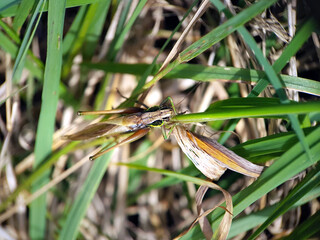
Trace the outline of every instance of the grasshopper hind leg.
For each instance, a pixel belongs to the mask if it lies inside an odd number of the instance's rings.
[[[97,153],[96,154],[89,157],[89,161],[90,159],[92,161],[106,153],[112,150],[125,144],[133,142],[141,138],[146,135],[149,131],[151,129],[147,128],[143,128],[145,129],[140,129],[127,138],[123,140],[115,145],[111,147],[107,147],[102,149]]]

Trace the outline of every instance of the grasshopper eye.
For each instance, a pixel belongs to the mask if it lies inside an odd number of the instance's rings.
[[[148,126],[153,127],[161,127],[164,123],[164,121],[162,120],[157,120],[149,124],[148,125]]]

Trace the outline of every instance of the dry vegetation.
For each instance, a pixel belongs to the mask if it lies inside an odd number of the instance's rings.
[[[133,105],[137,97],[132,91],[141,93],[144,88],[137,88],[137,83],[142,84],[143,74],[159,54],[156,69],[169,57],[170,62],[180,57],[179,53],[228,20],[225,14],[219,13],[212,3],[205,7],[202,15],[194,18],[195,22],[185,36],[184,31],[199,11],[200,3],[195,6],[182,23],[181,28],[174,30],[194,1],[147,1],[127,34],[124,30],[130,20],[134,21],[133,12],[139,1],[112,1],[109,7],[101,3],[66,8],[63,31],[64,35],[62,64],[56,115],[51,120],[39,120],[40,114],[44,114],[43,81],[50,81],[50,77],[44,77],[48,62],[47,31],[48,13],[43,13],[30,47],[24,67],[17,71],[15,67],[16,51],[9,52],[10,43],[19,48],[21,41],[26,34],[29,17],[20,27],[16,19],[22,11],[4,14],[1,19],[0,34],[0,56],[1,96],[0,141],[1,150],[0,195],[0,239],[21,239],[38,238],[53,239],[71,236],[80,239],[172,239],[187,229],[198,216],[196,194],[199,186],[178,176],[168,176],[165,170],[169,170],[204,179],[202,175],[183,154],[174,138],[164,141],[160,128],[155,128],[144,138],[116,149],[111,153],[91,163],[88,158],[102,144],[111,142],[103,138],[80,142],[69,142],[61,137],[102,119],[76,116],[78,110],[109,109]],[[231,98],[246,98],[256,84],[254,80],[246,78],[245,73],[228,78],[226,69],[221,75],[209,75],[201,83],[195,74],[206,74],[189,68],[192,64],[196,66],[214,66],[261,70],[266,68],[257,60],[247,39],[238,32],[234,31],[212,46],[208,47],[190,61],[185,69],[180,66],[172,77],[168,76],[160,79],[138,100],[148,106],[155,106],[168,96],[172,98],[179,113],[202,113],[215,102]],[[293,138],[281,140],[279,133],[288,132],[293,135],[296,130],[290,119],[286,117],[287,112],[277,112],[279,118],[267,118],[265,112],[261,112],[262,118],[242,118],[232,129],[228,115],[216,121],[211,120],[189,125],[201,134],[219,139],[221,133],[229,135],[224,145],[232,147],[250,140],[266,143],[256,152],[241,152],[242,145],[234,150],[247,159],[261,165],[270,166],[284,155],[299,140]],[[271,65],[275,64],[296,33],[307,22],[317,4],[311,1],[281,0],[244,25]],[[284,199],[302,181],[307,179],[308,173],[319,169],[319,140],[305,140],[311,149],[312,162],[306,166],[300,174],[283,176],[278,185],[262,187],[261,197],[244,203],[245,210],[235,204],[234,221],[229,236],[245,240],[273,213],[275,204]],[[291,76],[299,84],[299,77],[312,80],[315,92],[311,92],[302,82],[300,88],[290,87],[285,91],[289,99],[299,102],[319,101],[320,51],[319,36],[314,25],[309,37],[297,43],[299,51],[290,56],[290,62],[275,72]],[[260,235],[257,239],[277,239],[288,235],[313,216],[315,222],[319,221],[319,182],[300,196],[293,195],[290,199],[301,200],[289,210],[283,210]],[[233,196],[244,190],[256,180],[228,170],[216,183]],[[317,130],[320,112],[301,112],[300,129],[309,127],[305,135]],[[209,209],[218,205],[224,199],[222,193],[211,189],[205,194],[202,209]],[[226,1],[231,12],[235,15],[254,3],[243,1]],[[258,97],[278,98],[277,91],[270,84]],[[187,235],[187,239],[205,238],[197,224]],[[301,234],[317,239],[319,233],[311,223]],[[52,140],[52,149],[37,156],[45,143],[41,134]],[[36,212],[45,202],[45,222]],[[265,217],[261,220],[253,218],[258,210]],[[146,81],[152,80],[157,71],[152,69]],[[44,188],[39,188],[39,176],[44,176]],[[159,50],[174,32],[164,51]],[[39,121],[44,121],[43,126],[49,131],[39,130]],[[267,143],[265,136],[274,136],[274,142]],[[50,123],[54,123],[54,135],[50,134]],[[209,222],[217,221],[214,216],[208,215]],[[277,140],[285,142],[276,150]],[[226,212],[222,209],[217,209],[217,216]],[[9,45],[2,35],[9,36]],[[33,224],[38,224],[44,228],[38,229]],[[98,172],[102,168],[106,169],[105,173]],[[13,71],[17,79],[11,79]],[[41,159],[35,165],[34,158]],[[130,166],[119,166],[120,162]],[[313,179],[319,178],[317,171]],[[303,155],[306,162],[311,160]],[[120,141],[114,137],[110,141]],[[252,104],[259,104],[253,99]]]

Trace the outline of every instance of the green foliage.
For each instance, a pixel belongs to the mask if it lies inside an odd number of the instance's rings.
[[[204,112],[179,114],[170,119],[176,124],[188,124],[208,122],[223,131],[219,141],[224,144],[238,124],[239,120],[244,118],[263,119],[268,130],[272,129],[270,121],[280,120],[287,132],[275,133],[249,140],[232,148],[235,153],[251,161],[262,165],[269,161],[274,161],[255,182],[236,193],[233,197],[234,210],[233,214],[234,220],[229,234],[230,238],[253,229],[250,239],[255,239],[277,218],[302,205],[314,201],[319,197],[320,122],[320,85],[319,81],[285,74],[283,70],[316,30],[316,23],[310,18],[297,26],[297,32],[284,48],[273,35],[267,39],[267,54],[271,54],[272,50],[283,48],[277,60],[270,64],[270,59],[265,55],[247,27],[250,21],[259,15],[277,1],[261,0],[241,10],[236,14],[231,14],[220,1],[211,1],[218,11],[228,18],[212,30],[208,27],[205,35],[180,49],[171,63],[159,72],[160,64],[156,64],[159,56],[167,55],[168,46],[178,33],[183,22],[189,19],[193,8],[197,8],[197,1],[184,10],[178,26],[171,30],[164,45],[151,63],[145,63],[136,56],[134,64],[124,60],[133,58],[129,50],[137,53],[142,49],[129,49],[135,41],[145,43],[143,37],[135,39],[135,31],[139,32],[140,18],[148,7],[148,1],[138,1],[138,5],[133,5],[135,1],[128,1],[124,4],[119,1],[99,0],[34,1],[22,0],[7,0],[0,3],[0,50],[15,61],[10,79],[5,79],[14,90],[1,98],[0,106],[9,108],[11,100],[18,96],[24,99],[23,89],[27,88],[27,109],[20,110],[35,127],[35,150],[11,154],[15,164],[29,154],[34,160],[32,170],[20,174],[17,188],[2,200],[0,206],[0,221],[4,221],[2,215],[24,191],[35,192],[52,180],[59,159],[107,142],[102,138],[89,142],[76,142],[60,144],[55,136],[63,127],[61,114],[67,107],[77,111],[92,105],[96,108],[113,107],[118,74],[130,74],[136,76],[136,85],[129,97],[121,105],[122,109],[133,105],[156,84],[165,89],[168,82],[178,84],[178,79],[191,79],[207,86],[218,80],[226,84],[226,91],[231,98],[214,102]],[[48,228],[47,217],[54,218],[56,239],[76,239],[85,231],[80,231],[94,197],[99,191],[104,192],[103,179],[113,174],[110,168],[113,157],[111,152],[94,162],[85,179],[79,183],[75,197],[71,186],[78,181],[77,174],[69,176],[66,181],[65,203],[61,203],[63,209],[61,215],[51,216],[47,190],[29,204],[29,235],[31,239],[44,239]],[[123,199],[113,197],[113,203],[106,206],[101,211],[115,212],[121,199],[125,202],[124,207],[137,207],[140,198],[155,191],[173,194],[166,189],[183,184],[178,193],[189,200],[187,208],[192,208],[194,196],[189,192],[190,184],[200,185],[205,183],[202,176],[194,166],[182,167],[175,171],[150,166],[150,160],[156,155],[167,156],[173,147],[169,146],[160,154],[159,148],[151,148],[160,136],[149,137],[133,144],[135,162],[117,163],[128,170],[124,178],[127,184]],[[250,63],[255,69],[226,66],[211,66],[203,63],[213,46],[222,45],[216,51],[215,63],[222,59],[231,65],[232,59],[226,38],[235,37],[235,33],[253,54]],[[301,172],[308,170],[307,174],[281,201],[245,216],[242,212],[252,204]],[[286,239],[301,239],[318,235],[319,210],[294,230]],[[30,50],[31,42],[35,40],[36,32],[45,16],[47,27],[45,50],[46,58],[45,63]],[[287,89],[308,93],[309,98],[299,102],[287,100]],[[225,211],[217,208],[208,218],[213,229],[217,228]],[[241,177],[234,173],[219,181],[220,186],[227,188]],[[204,235],[197,224],[183,239],[201,239]],[[246,98],[241,97],[239,82],[255,85]],[[114,195],[121,193],[121,174],[113,184]],[[103,76],[96,86],[91,77],[98,70],[103,70]],[[71,85],[74,68],[78,68],[79,81],[76,87]],[[10,131],[2,138],[0,144],[7,152],[6,141],[12,141]],[[113,36],[102,49],[101,43],[106,37],[108,31],[115,31]],[[258,97],[267,87],[275,89],[273,94],[266,97]],[[74,18],[68,18],[68,8],[78,7]],[[24,69],[28,71],[28,86],[22,81]],[[89,100],[86,92],[90,84],[94,85]],[[83,62],[79,65],[75,64],[75,59],[82,55]],[[76,165],[70,157],[64,167]],[[173,92],[171,96],[174,100],[181,93]],[[34,116],[35,109],[40,109],[40,117]],[[217,23],[209,13],[208,22]],[[116,216],[111,214],[107,220],[113,222]],[[151,28],[143,30],[144,35],[152,32]],[[119,141],[118,135],[107,143]],[[14,17],[10,24],[4,17]],[[186,93],[183,99],[193,98]],[[154,77],[147,82],[148,75]],[[175,228],[176,233],[184,230]],[[1,157],[6,154],[1,151]]]

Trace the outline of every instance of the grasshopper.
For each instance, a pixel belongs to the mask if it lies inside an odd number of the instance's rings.
[[[164,126],[165,122],[169,122],[175,111],[172,100],[169,96],[158,106],[156,106],[145,109],[137,107],[133,107],[122,109],[118,109],[95,111],[79,111],[77,115],[98,115],[121,114],[125,115],[93,124],[82,130],[73,134],[65,135],[64,138],[72,141],[93,139],[93,138],[114,136],[126,133],[134,132],[132,135],[113,146],[109,148],[103,149],[96,154],[90,157],[90,160],[94,160],[112,149],[137,140],[143,137],[149,132],[151,128]],[[170,101],[171,106],[166,105]]]
[[[78,115],[96,115],[119,114],[125,114],[125,115],[94,124],[90,125],[83,130],[73,134],[64,136],[70,140],[83,140],[101,137],[113,136],[130,132],[135,132],[127,138],[111,147],[103,149],[96,154],[90,157],[90,160],[94,160],[112,149],[137,140],[143,137],[149,132],[151,128],[158,127],[162,127],[164,139],[168,139],[171,133],[175,136],[178,144],[182,150],[190,159],[197,168],[206,176],[212,180],[218,180],[227,168],[245,175],[257,178],[263,170],[263,166],[258,166],[243,158],[223,146],[214,140],[189,131],[183,125],[178,122],[170,121],[177,113],[172,100],[169,96],[158,106],[145,109],[136,107],[121,109],[94,111],[84,111],[78,112]],[[166,130],[170,131],[166,135]]]

